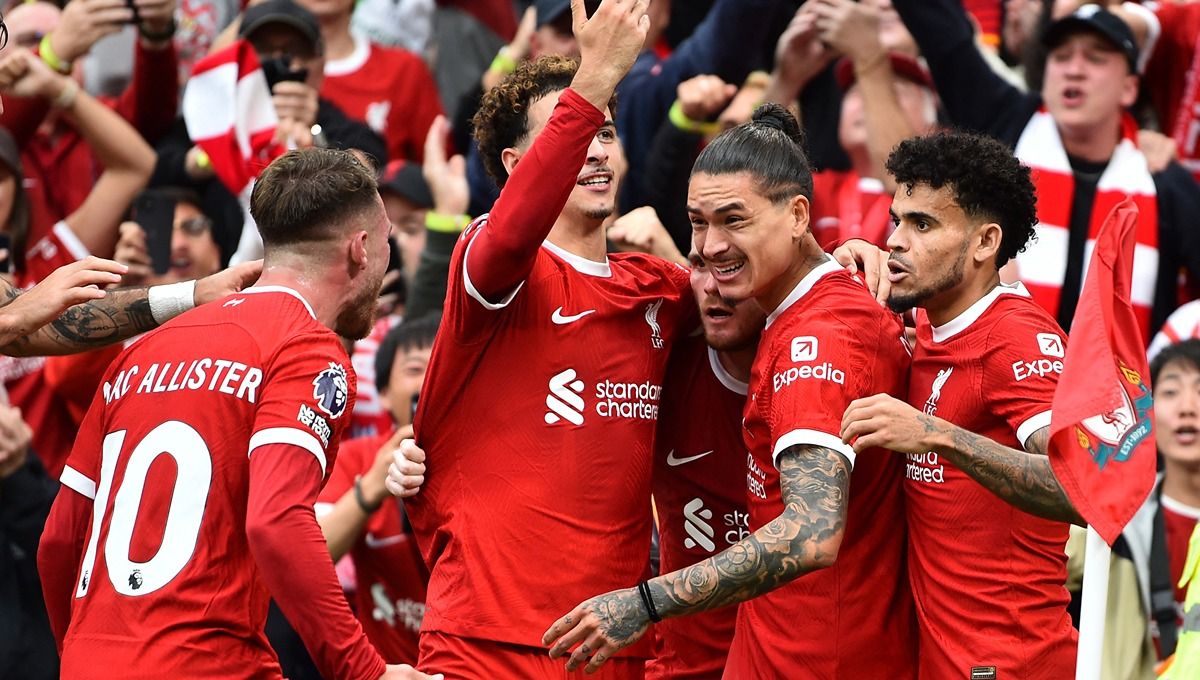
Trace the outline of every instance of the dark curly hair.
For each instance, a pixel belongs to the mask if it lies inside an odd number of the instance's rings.
[[[528,112],[531,104],[549,94],[564,90],[570,85],[578,67],[576,60],[557,56],[547,56],[532,62],[525,62],[499,84],[483,96],[479,109],[472,120],[474,135],[486,170],[499,187],[503,187],[509,176],[500,157],[504,149],[518,146],[527,136],[530,130]],[[609,111],[615,116],[617,102],[615,92],[608,104]]]
[[[778,104],[765,103],[756,110],[751,120],[720,134],[699,154],[691,173],[717,175],[747,172],[755,178],[758,192],[775,203],[786,201],[797,195],[803,195],[811,201],[813,192],[813,180],[811,166],[803,147],[803,134],[798,122],[792,114]]]
[[[944,131],[924,136],[906,139],[895,148],[887,160],[886,167],[899,186],[911,191],[915,185],[925,185],[935,190],[949,185],[957,203],[969,218],[997,223],[1003,232],[995,264],[998,269],[1025,249],[1035,236],[1036,214],[1036,195],[1029,168],[1021,164],[1008,147],[992,138],[976,134],[953,131]]]

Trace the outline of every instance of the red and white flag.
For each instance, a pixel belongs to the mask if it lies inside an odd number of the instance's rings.
[[[238,40],[227,48],[211,54],[198,62],[187,84],[182,103],[183,116],[190,137],[208,156],[216,175],[234,195],[240,195],[271,161],[286,151],[286,147],[274,141],[277,118],[270,91],[253,47],[248,41]]]
[[[1144,344],[1130,298],[1138,210],[1133,202],[1127,199],[1115,207],[1100,228],[1072,324],[1063,370],[1053,400],[1049,452],[1052,469],[1077,510],[1107,543],[1111,546],[1149,495],[1155,479],[1156,462],[1152,402]]]

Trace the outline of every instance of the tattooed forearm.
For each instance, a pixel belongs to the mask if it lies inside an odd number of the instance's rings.
[[[146,288],[110,290],[103,299],[89,301],[69,308],[48,325],[17,338],[0,348],[4,354],[16,356],[67,354],[101,347],[145,332],[158,326],[151,313]]]
[[[1084,521],[1072,504],[1053,472],[1047,455],[1049,428],[1044,426],[1030,436],[1026,444],[1028,451],[1013,449],[959,427],[954,427],[949,434],[950,447],[939,447],[938,453],[999,497],[1020,510],[1047,519],[1084,525]]]
[[[770,591],[807,572],[830,566],[836,558],[843,534],[850,473],[848,461],[836,451],[816,446],[796,446],[783,451],[778,460],[781,489],[785,510],[779,517],[721,553],[693,566],[653,579],[649,582],[655,605],[661,616],[674,616],[711,609],[746,600]]]

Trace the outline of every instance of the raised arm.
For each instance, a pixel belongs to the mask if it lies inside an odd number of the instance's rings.
[[[1026,450],[1015,449],[919,411],[908,404],[883,394],[857,400],[848,407],[842,424],[842,438],[859,452],[873,446],[916,455],[933,451],[966,473],[994,494],[1019,510],[1047,519],[1083,525],[1087,524],[1071,503],[1051,468],[1048,454],[1049,426],[1041,427],[1028,436],[1024,444]]]
[[[835,562],[844,534],[851,468],[848,460],[840,453],[820,446],[798,445],[783,450],[777,460],[784,512],[777,518],[724,551],[697,564],[647,581],[648,593],[657,616],[665,618],[709,610],[744,601],[773,590],[806,573],[831,566]],[[566,665],[569,672],[587,662],[587,672],[593,672],[616,652],[639,639],[652,620],[637,588],[609,592],[583,603],[553,625],[543,637],[543,644],[551,645],[550,656],[556,659],[578,644]]]

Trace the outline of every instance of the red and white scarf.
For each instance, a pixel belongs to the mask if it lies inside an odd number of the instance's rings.
[[[1015,155],[1031,168],[1037,194],[1037,217],[1036,240],[1017,256],[1019,275],[1034,299],[1052,315],[1057,315],[1060,295],[1067,269],[1069,233],[1075,179],[1056,124],[1048,112],[1042,108],[1029,120],[1016,146]],[[1139,210],[1132,282],[1131,299],[1144,338],[1148,338],[1150,319],[1156,288],[1159,258],[1156,189],[1144,156],[1136,146],[1137,125],[1132,117],[1125,113],[1122,119],[1122,137],[1099,180],[1091,212],[1088,238],[1083,255],[1085,274],[1099,227],[1113,208],[1127,197],[1135,202]]]

